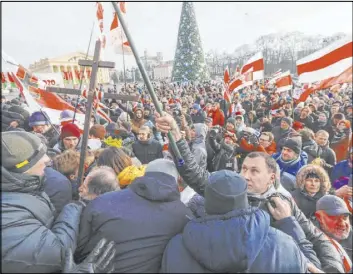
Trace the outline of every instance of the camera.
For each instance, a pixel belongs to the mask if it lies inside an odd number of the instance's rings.
[[[174,117],[181,117],[182,115],[182,114],[181,110],[177,109],[174,109],[172,113]]]
[[[219,126],[214,126],[216,127],[212,127],[210,131],[210,136],[211,138],[215,138],[216,137],[218,133],[223,133],[224,129],[223,128]]]

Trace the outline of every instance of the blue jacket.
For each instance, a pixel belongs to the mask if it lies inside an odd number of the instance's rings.
[[[299,157],[295,160],[291,162],[287,163],[282,161],[281,158],[281,152],[274,154],[272,156],[276,161],[280,168],[281,172],[286,172],[292,175],[296,176],[296,175],[300,168],[307,164],[308,162],[308,156],[306,152],[302,151]]]
[[[81,219],[78,245],[75,256],[78,261],[82,261],[93,249],[100,239],[104,237],[115,242],[117,248],[117,252],[114,259],[116,273],[126,272],[143,273],[156,273],[159,271],[164,250],[170,239],[182,231],[185,225],[191,218],[192,214],[180,200],[180,195],[175,178],[169,175],[158,172],[147,172],[144,176],[136,179],[127,189],[106,193],[98,197],[89,203],[83,213]]]
[[[179,234],[169,241],[164,253],[160,273],[171,273],[176,272],[183,273],[187,272],[192,273],[210,273],[214,272],[221,273],[253,272],[272,273],[286,273],[290,272],[305,273],[307,269],[307,260],[296,243],[293,238],[278,230],[270,226],[270,218],[267,213],[259,209],[251,208],[243,211],[237,210],[228,213],[224,215],[211,215],[192,220],[185,226],[183,233]]]
[[[331,175],[331,181],[332,183],[342,176],[346,177],[350,177],[352,173],[352,169],[349,165],[348,160],[344,160],[336,164],[333,169]]]
[[[59,215],[65,205],[71,202],[73,198],[72,195],[72,187],[71,183],[69,179],[59,172],[50,167],[46,167],[45,169],[44,190],[47,195],[54,206],[56,211],[55,216]]]

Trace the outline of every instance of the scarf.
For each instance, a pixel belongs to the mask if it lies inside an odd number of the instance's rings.
[[[334,143],[338,143],[344,140],[344,139],[348,138],[349,134],[350,128],[345,128],[347,129],[340,130],[336,130],[334,134],[333,138],[331,142],[332,144]]]

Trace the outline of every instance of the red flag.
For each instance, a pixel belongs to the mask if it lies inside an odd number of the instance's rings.
[[[125,2],[120,2],[119,5],[120,3],[120,8],[121,12],[125,14],[126,12]]]
[[[63,76],[64,80],[68,81],[69,79],[69,77],[68,72],[64,71],[63,74]]]
[[[240,79],[234,79],[229,85],[229,91],[232,91],[243,83],[244,82]]]
[[[38,82],[38,78],[36,76],[32,75],[29,80],[31,84],[32,83],[37,84]]]
[[[75,75],[78,80],[82,79],[81,78],[80,75],[80,71],[76,70],[75,71]]]
[[[6,83],[6,80],[5,75],[2,71],[1,74],[1,81],[2,83]]]
[[[26,73],[25,69],[21,66],[19,66],[17,72],[16,71],[16,76],[22,80],[25,79]]]
[[[224,83],[227,84],[229,83],[230,79],[228,67],[227,66],[224,72]]]
[[[103,20],[103,14],[104,10],[101,2],[97,2],[97,10],[96,14],[98,21],[101,20]]]
[[[10,74],[12,73],[7,72],[7,77],[10,82],[11,83],[15,83],[15,81],[12,75]]]
[[[119,24],[118,23],[118,18],[116,13],[115,12],[113,20],[111,24],[110,30],[112,30],[116,28],[118,28]]]

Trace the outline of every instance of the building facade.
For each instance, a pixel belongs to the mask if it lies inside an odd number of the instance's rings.
[[[62,75],[65,86],[70,87],[78,87],[80,82],[80,77],[83,75],[82,80],[86,86],[89,82],[91,71],[91,67],[79,67],[78,61],[82,59],[86,59],[86,54],[82,52],[76,52],[51,59],[47,58],[41,59],[35,62],[29,66],[29,70],[35,74],[38,73],[52,73],[56,74],[58,73]],[[99,68],[97,78],[97,83],[105,85],[109,83],[110,79],[109,68]],[[93,60],[93,56],[88,56],[87,59],[89,60]],[[84,74],[83,72],[84,68],[85,69]]]

